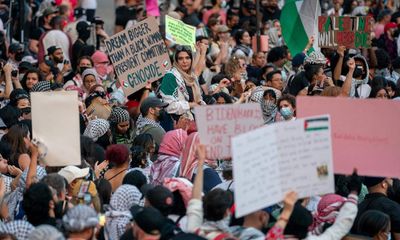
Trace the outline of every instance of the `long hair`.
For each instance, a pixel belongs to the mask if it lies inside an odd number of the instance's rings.
[[[24,90],[28,92],[30,92],[30,89],[28,89],[26,84],[27,78],[28,75],[32,73],[35,73],[38,77],[38,82],[42,81],[44,80],[42,75],[38,69],[36,69],[32,68],[34,69],[29,69],[24,75],[21,81],[21,84]]]
[[[9,131],[5,136],[5,140],[10,144],[12,152],[10,159],[9,164],[12,165],[19,167],[18,160],[20,154],[28,153],[28,148],[27,148],[25,143],[24,138],[28,136],[29,132],[29,130],[27,126],[23,124],[17,124],[12,126],[9,130]]]

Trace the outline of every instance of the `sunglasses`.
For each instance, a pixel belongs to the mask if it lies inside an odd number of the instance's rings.
[[[176,48],[177,51],[191,51],[191,50],[190,46],[186,45],[177,45]]]

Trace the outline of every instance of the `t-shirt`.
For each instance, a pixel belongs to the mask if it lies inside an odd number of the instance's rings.
[[[43,33],[44,33],[51,30],[51,27],[50,29],[43,26],[43,27],[34,28],[31,32],[30,35],[30,39],[37,40],[39,40]]]
[[[371,193],[367,194],[363,202],[359,205],[358,212],[357,216],[353,225],[352,233],[358,233],[356,228],[353,226],[358,226],[358,222],[360,217],[365,211],[370,210],[377,210],[382,212],[390,216],[391,226],[391,232],[400,233],[400,205],[390,199],[382,193]]]
[[[97,0],[82,0],[81,3],[81,7],[85,9],[96,9],[97,7]]]
[[[121,6],[116,9],[116,18],[115,25],[125,27],[130,20],[135,20],[137,14],[136,9],[135,7]]]

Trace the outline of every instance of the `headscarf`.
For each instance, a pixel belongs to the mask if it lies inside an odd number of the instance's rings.
[[[88,228],[93,228],[97,226],[99,222],[98,216],[95,210],[87,205],[79,204],[68,210],[66,214],[64,215],[62,220],[64,228],[69,232],[80,232]]]
[[[190,69],[190,73],[187,73],[183,70],[181,68],[177,63],[178,62],[174,61],[173,67],[177,70],[184,80],[186,85],[192,88],[193,94],[194,102],[198,103],[202,100],[200,86],[198,85],[196,77],[192,70],[193,69]],[[178,54],[184,51],[180,51],[175,54]],[[192,60],[192,64],[191,68],[193,65],[193,57]]]
[[[188,203],[192,196],[192,191],[193,185],[191,182],[184,178],[165,178],[164,181],[163,186],[169,189],[172,193],[176,191],[178,191],[182,197],[184,203],[186,208],[188,205]]]
[[[181,155],[185,142],[187,138],[187,132],[182,129],[177,129],[168,132],[165,134],[159,148],[159,153],[172,156],[178,157]]]
[[[96,141],[102,136],[107,133],[107,132],[110,127],[109,121],[102,119],[98,118],[100,119],[95,119],[89,122],[85,130],[83,135],[90,138],[94,141]]]
[[[19,206],[19,205],[23,199],[23,194],[26,188],[27,175],[28,173],[29,168],[26,168],[20,177],[17,188],[10,194],[6,200],[6,202],[8,205],[9,216],[10,216],[12,220],[18,214]],[[46,174],[47,174],[45,169],[41,166],[37,166],[37,170],[36,177],[39,182]]]
[[[5,224],[2,228],[1,232],[12,234],[19,240],[28,240],[30,233],[36,228],[28,222],[24,220],[15,220],[17,221],[12,221]]]
[[[109,118],[110,122],[115,123],[119,123],[129,121],[130,118],[129,113],[128,111],[120,107],[114,107],[112,110]]]
[[[110,203],[110,211],[106,212],[107,221],[105,226],[105,230],[107,235],[109,239],[118,239],[122,236],[126,229],[126,225],[129,223],[132,216],[130,210],[131,207],[139,204],[142,195],[136,187],[132,185],[125,184],[120,186],[114,193],[111,198]]]
[[[325,223],[332,224],[335,222],[337,216],[338,216],[340,209],[347,199],[337,194],[328,194],[324,196],[323,196],[318,204],[317,209],[313,216],[313,223],[310,227],[310,231],[311,231],[313,235],[320,235],[323,231],[323,227]]]

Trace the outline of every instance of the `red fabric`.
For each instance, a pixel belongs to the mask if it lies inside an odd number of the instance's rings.
[[[133,107],[137,107],[139,106],[139,102],[131,100],[129,100],[125,105],[128,109],[135,108]]]
[[[160,153],[171,156],[179,157],[181,154],[185,143],[188,136],[186,132],[187,131],[185,131],[181,129],[175,129],[177,130],[168,131],[164,136],[160,145],[159,152]]]

